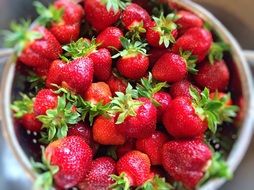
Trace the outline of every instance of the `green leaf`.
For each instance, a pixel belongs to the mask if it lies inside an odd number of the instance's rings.
[[[188,73],[189,71],[192,74],[197,74],[198,70],[196,68],[196,64],[198,60],[197,56],[191,54],[193,53],[190,51],[183,51],[181,48],[180,50],[180,54],[182,58],[184,58],[187,64]]]
[[[165,178],[162,178],[157,175],[155,175],[153,179],[149,180],[146,182],[141,186],[136,188],[136,190],[155,190],[153,189],[160,190],[173,190],[173,186],[166,182]]]
[[[208,57],[210,63],[213,64],[214,64],[215,61],[219,61],[223,59],[223,52],[228,51],[230,51],[230,47],[229,45],[224,43],[225,42],[215,42],[212,44],[212,48],[211,46]]]
[[[12,103],[14,104],[11,104],[11,108],[14,112],[14,116],[17,118],[22,118],[25,114],[30,113],[34,112],[33,111],[33,107],[34,99],[32,99],[25,94],[21,93],[20,92],[20,96],[23,98],[21,100],[17,100]]]
[[[130,190],[130,183],[128,179],[128,178],[124,172],[122,173],[118,176],[114,175],[110,175],[110,176],[115,183],[114,183],[108,187],[110,188],[108,189],[117,190]]]
[[[126,6],[126,2],[130,2],[129,1],[119,0],[101,0],[102,3],[106,5],[106,8],[109,13],[112,9],[115,13],[117,13],[121,10],[124,10]]]

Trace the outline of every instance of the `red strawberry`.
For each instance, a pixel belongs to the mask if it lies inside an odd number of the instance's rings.
[[[110,175],[112,175],[116,173],[116,164],[114,160],[112,158],[108,157],[102,157],[95,159],[92,163],[88,173],[86,175],[84,179],[78,186],[80,190],[108,190],[108,188],[113,182],[113,181],[110,177]]]
[[[172,100],[171,96],[168,93],[164,92],[158,92],[153,95],[154,100],[158,102],[159,104],[159,106],[157,106],[157,117],[159,122],[163,121],[162,120],[162,117],[165,112],[169,106]]]
[[[56,84],[67,88],[77,93],[82,94],[88,89],[92,82],[93,76],[93,62],[90,58],[86,57],[82,57],[80,58],[74,59],[73,61],[69,61],[66,63],[62,61],[58,60],[52,63],[51,67],[50,67],[46,82],[46,86],[48,87],[52,87],[51,84]]]
[[[38,12],[40,16],[37,20],[41,25],[48,26],[49,29],[56,38],[61,44],[66,44],[71,42],[77,40],[80,33],[80,27],[82,19],[84,15],[84,12],[82,8],[79,4],[75,3],[70,0],[57,0],[54,4],[49,6],[49,8],[47,8],[42,4],[40,2],[36,2],[34,3]]]
[[[150,45],[154,47],[164,47],[168,48],[171,43],[174,43],[177,36],[177,26],[174,22],[176,19],[176,15],[174,14],[170,14],[165,17],[164,18],[163,12],[159,18],[155,17],[153,17],[154,21],[148,28],[146,34],[146,38],[149,44]]]
[[[188,29],[195,27],[200,27],[200,29],[203,25],[203,22],[201,18],[200,18],[196,15],[188,11],[182,10],[180,10],[177,14],[178,19],[176,20],[176,24],[180,26],[179,31],[180,34],[184,34]]]
[[[113,73],[107,82],[107,84],[108,84],[113,95],[115,95],[116,92],[125,92],[125,91],[127,87],[127,82],[123,79],[119,78],[121,77],[116,77]]]
[[[182,57],[176,54],[167,52],[169,53],[165,53],[155,64],[152,70],[153,77],[157,80],[162,81],[166,81],[172,83],[180,81],[186,77],[187,73],[187,65],[186,60]]]
[[[183,80],[173,84],[172,85],[170,88],[170,95],[174,98],[180,97],[181,96],[185,96],[191,98],[190,92],[190,88],[191,86],[193,87],[200,92],[201,92],[195,85],[191,84],[192,83],[185,79]]]
[[[135,150],[135,145],[136,141],[137,140],[130,138],[126,140],[125,144],[118,146],[117,145],[116,153],[118,158],[120,158],[129,152],[133,150]]]
[[[178,53],[181,51],[185,52],[186,51],[191,52],[194,57],[195,55],[200,63],[204,58],[205,58],[209,51],[213,41],[211,33],[207,30],[202,28],[196,27],[192,28],[191,28],[188,30],[179,38],[178,39],[174,45],[172,50],[174,53]]]
[[[136,80],[144,76],[146,73],[148,69],[149,65],[149,59],[144,48],[147,45],[137,41],[134,44],[129,40],[125,38],[121,38],[121,41],[124,48],[125,49],[114,56],[113,57],[113,58],[117,58],[117,57],[121,56],[118,60],[116,66],[119,72],[125,77]]]
[[[45,165],[48,167],[51,172],[47,172],[38,179],[38,183],[44,187],[50,188],[53,185],[50,182],[50,178],[54,178],[55,185],[61,188],[66,189],[70,188],[80,183],[87,173],[92,161],[92,152],[90,148],[82,138],[77,136],[69,136],[71,137],[66,137],[53,142],[48,145],[45,150],[45,158],[44,162],[49,163]]]
[[[11,28],[14,32],[8,32],[5,39],[8,46],[14,47],[18,55],[18,59],[23,63],[29,66],[33,67],[37,67],[48,68],[53,60],[58,58],[62,51],[61,46],[54,36],[45,28],[40,26],[36,26],[29,30],[30,23],[24,21],[21,26],[15,23],[12,24]]]
[[[161,149],[164,143],[166,143],[168,140],[167,136],[164,133],[156,131],[151,135],[150,136],[143,139],[138,139],[136,142],[136,146],[137,150],[138,150],[146,154],[147,154],[150,159],[152,165],[161,165]]]
[[[111,47],[113,47],[118,50],[120,50],[122,46],[120,39],[122,36],[123,38],[123,33],[119,28],[115,27],[109,27],[104,30],[97,36],[96,41],[99,45],[100,48],[107,48],[111,49]]]
[[[116,182],[109,188],[123,188],[128,189],[132,186],[136,187],[144,184],[150,177],[150,168],[151,166],[149,158],[147,155],[142,153],[138,151],[131,151],[126,154],[122,157],[121,157],[117,163],[116,169],[119,176],[113,176],[113,178]]]
[[[212,157],[212,153],[208,146],[199,140],[181,140],[176,141],[171,141],[165,144],[164,145],[162,151],[162,162],[165,169],[174,179],[183,183],[183,185],[190,189],[194,189],[203,177],[209,163]]]
[[[36,117],[34,113],[28,113],[24,115],[23,116],[21,120],[22,125],[28,130],[35,132],[39,132],[41,130],[42,124]]]
[[[162,55],[168,52],[169,52],[169,50],[164,48],[152,48],[148,51],[149,59],[150,67],[151,69],[154,65]]]
[[[84,98],[85,100],[90,102],[94,104],[98,104],[100,102],[104,105],[110,102],[111,100],[112,95],[109,87],[106,83],[102,82],[98,82],[96,83],[92,83],[90,87],[89,87],[85,93]]]
[[[219,61],[215,61],[212,65],[211,63],[207,61],[201,64],[199,68],[198,74],[194,76],[195,80],[199,86],[208,88],[212,91],[218,90],[220,91],[224,91],[227,89],[229,82],[230,77],[230,73],[228,68],[226,64],[223,60]]]
[[[100,31],[101,31],[110,26],[114,24],[120,17],[121,11],[120,9],[124,8],[125,4],[121,1],[113,2],[113,4],[111,0],[101,1],[103,0],[84,0],[84,7],[86,15],[86,20],[92,25],[95,30]]]
[[[104,116],[99,116],[95,121],[93,125],[93,140],[97,142],[104,145],[120,145],[124,144],[126,139],[125,138],[122,134],[120,134],[115,123],[115,119],[113,118],[108,118]]]
[[[34,104],[33,107],[35,115],[45,115],[47,110],[52,109],[56,107],[57,107],[58,101],[58,97],[52,90],[48,89],[43,89],[39,91],[35,98]]]

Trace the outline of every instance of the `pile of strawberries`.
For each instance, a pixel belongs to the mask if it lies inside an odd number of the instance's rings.
[[[7,32],[6,40],[9,45],[14,45],[17,55],[17,69],[22,69],[21,73],[31,79],[28,84],[31,90],[21,94],[21,99],[14,101],[12,107],[15,117],[26,130],[40,133],[39,141],[44,147],[40,162],[33,161],[34,168],[39,173],[34,187],[38,189],[67,189],[75,187],[81,190],[118,190],[139,189],[148,190],[193,189],[216,177],[231,177],[222,155],[214,150],[205,134],[216,135],[218,127],[223,127],[225,123],[232,122],[239,108],[233,104],[229,91],[230,72],[224,60],[225,56],[224,52],[229,52],[229,47],[216,36],[202,19],[194,14],[175,5],[170,6],[161,0],[133,0],[133,2],[120,0],[86,0],[79,2],[68,0],[57,0],[47,8],[39,2],[34,3],[39,15],[31,28],[29,22],[23,22],[23,26],[13,23],[11,27],[15,32]]]

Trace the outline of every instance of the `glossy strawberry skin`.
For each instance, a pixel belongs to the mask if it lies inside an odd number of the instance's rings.
[[[205,58],[209,51],[213,41],[211,33],[205,29],[197,27],[193,27],[195,28],[191,28],[184,33],[185,34],[178,38],[172,49],[173,52],[175,53],[179,53],[181,49],[183,51],[188,51],[192,52],[192,55],[197,57],[199,63],[200,62]]]
[[[153,97],[160,105],[157,108],[157,118],[158,122],[161,122],[162,121],[162,117],[165,112],[169,106],[172,100],[171,96],[168,93],[164,92],[158,92],[154,94]]]
[[[22,126],[26,128],[28,130],[34,132],[39,132],[41,130],[42,124],[36,117],[34,113],[29,113],[25,114],[21,119],[21,122]]]
[[[64,69],[66,65],[62,60],[56,59],[58,60],[53,61],[49,69],[46,80],[46,87],[49,88],[53,88],[52,84],[54,84],[61,85],[62,81],[62,74],[61,74]]]
[[[186,138],[199,136],[203,134],[206,130],[208,126],[206,121],[201,120],[201,118],[196,114],[195,110],[192,105],[191,99],[187,97],[176,97],[171,103],[167,110],[164,114],[163,119],[163,123],[169,134],[176,138]]]
[[[54,36],[46,28],[38,26],[40,27],[34,27],[33,31],[37,32],[42,35],[42,38],[36,40],[26,46],[19,57],[19,60],[23,63],[29,66],[34,67],[41,67],[46,68],[44,67],[49,67],[52,61],[58,58],[61,53],[62,53],[62,49],[61,46]]]
[[[139,186],[149,179],[150,175],[150,166],[151,166],[149,158],[147,155],[142,153],[138,151],[133,151],[129,152],[122,157],[121,157],[117,163],[116,168],[119,175],[123,172],[126,173],[127,177],[128,178],[131,185],[132,186]]]
[[[65,44],[69,43],[78,39],[80,32],[80,27],[82,19],[84,15],[84,11],[80,5],[69,0],[59,0],[54,3],[54,7],[58,9],[63,9],[64,11],[61,21],[58,23],[53,23],[49,29],[61,44]]]
[[[100,102],[104,105],[110,102],[111,100],[112,95],[109,87],[106,83],[102,82],[98,82],[96,83],[92,83],[85,93],[84,98],[86,101],[90,101],[91,103],[96,104]]]
[[[111,47],[113,47],[118,50],[120,50],[122,46],[120,39],[122,36],[123,38],[123,33],[119,28],[115,27],[108,27],[104,30],[97,36],[96,41],[96,42],[100,44],[99,48],[106,48],[111,49]]]
[[[101,157],[92,161],[92,163],[88,173],[86,174],[85,178],[78,186],[80,190],[107,190],[109,185],[110,186],[113,183],[112,178],[111,180],[110,175],[112,175],[116,173],[116,164],[114,160],[112,158],[108,157]]]
[[[162,147],[168,140],[167,136],[164,133],[156,131],[150,136],[146,138],[142,139],[138,139],[136,142],[136,149],[148,155],[152,165],[161,165],[161,149]]]
[[[203,21],[199,17],[192,13],[188,11],[182,10],[180,10],[177,14],[177,15],[179,18],[176,22],[176,24],[180,26],[179,31],[180,34],[184,34],[187,30],[194,27],[199,27],[200,29],[203,25]]]
[[[46,159],[50,160],[50,165],[54,165],[59,167],[59,171],[54,175],[54,180],[57,185],[62,188],[67,189],[72,187],[76,185],[84,178],[86,173],[88,172],[88,168],[90,167],[92,159],[92,151],[90,148],[82,138],[77,136],[69,136],[71,137],[66,137],[53,142],[49,144],[45,150]]]
[[[118,60],[116,66],[119,72],[125,77],[135,80],[139,79],[144,76],[145,76],[149,66],[149,58],[146,56],[140,53],[137,53],[137,54],[130,56],[123,57]]]
[[[112,60],[111,55],[108,49],[104,48],[102,48],[92,52],[89,56],[89,58],[92,59],[94,68],[94,78],[98,80],[99,81],[104,81],[108,80],[111,75],[112,71]]]
[[[151,19],[147,11],[138,5],[134,3],[132,3],[126,7],[122,14],[122,17],[121,17],[123,25],[128,29],[129,29],[133,26],[138,23],[143,22],[145,28],[148,27],[151,21]]]
[[[36,116],[41,115],[45,115],[47,110],[52,109],[53,109],[57,106],[58,102],[58,97],[52,90],[48,89],[43,89],[39,91],[35,98],[34,104],[34,108],[33,109]]]
[[[206,144],[199,140],[177,140],[175,141],[171,141],[165,144],[162,149],[162,162],[165,169],[175,180],[180,181],[188,188],[191,189],[195,188],[204,175],[205,169],[212,155],[211,151]]]
[[[198,69],[199,70],[197,74],[197,75],[194,76],[194,78],[197,84],[201,87],[206,87],[213,91],[219,90],[220,91],[225,91],[227,88],[229,83],[230,77],[230,73],[228,68],[225,62],[223,60],[221,61],[215,61],[214,64],[210,64],[209,61],[204,62]]]
[[[117,128],[115,124],[115,119],[113,118],[107,118],[103,116],[99,116],[95,121],[93,125],[93,140],[97,142],[104,145],[121,145],[125,143],[126,139],[123,135],[119,133]]]
[[[164,48],[151,48],[148,53],[149,57],[149,60],[150,66],[148,67],[152,68],[157,61],[158,61],[161,56],[168,52],[169,52],[169,50]]]
[[[161,56],[160,58],[155,64],[152,70],[153,77],[157,80],[162,81],[166,81],[172,83],[177,82],[183,79],[187,74],[187,68],[186,61],[180,56],[176,54],[168,52]]]
[[[156,128],[157,116],[157,112],[156,107],[152,104],[150,100],[146,98],[139,98],[137,100],[143,103],[136,111],[136,116],[129,116],[125,119],[123,123],[119,124],[116,125],[116,126],[120,133],[127,137],[134,138],[142,138],[146,137],[150,135],[154,132]]]
[[[108,81],[107,82],[108,86],[109,85],[112,95],[115,95],[116,92],[123,92],[123,94],[126,90],[127,86],[127,82],[124,81],[124,80],[117,77],[112,74]]]
[[[100,1],[102,0],[84,0],[84,5],[86,21],[87,21],[92,25],[95,30],[100,31],[101,31],[115,23],[120,17],[120,11],[116,13],[112,10],[111,10],[108,12],[105,5]]]

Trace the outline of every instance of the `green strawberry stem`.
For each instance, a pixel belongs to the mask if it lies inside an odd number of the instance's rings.
[[[224,98],[218,99],[211,99],[209,93],[209,91],[206,87],[202,93],[200,94],[194,87],[190,87],[190,93],[192,97],[192,104],[196,112],[202,120],[206,120],[208,124],[208,128],[214,133],[216,133],[217,127],[219,125],[223,123],[224,122],[232,122],[232,117],[235,117],[238,110],[238,107],[234,105],[226,105],[228,98],[230,98],[230,94],[226,95]]]
[[[110,188],[108,189],[117,190],[130,190],[130,182],[126,174],[127,173],[122,172],[119,176],[115,175],[111,175],[111,178],[116,182],[108,187]]]
[[[22,98],[23,99],[14,101],[12,105],[11,104],[11,108],[14,112],[14,117],[18,118],[22,118],[25,114],[32,113],[33,111],[33,107],[34,99],[32,99],[26,95],[22,93],[20,93],[20,94]]]
[[[44,6],[41,2],[37,1],[36,1],[33,3],[39,16],[35,21],[41,25],[49,27],[52,23],[58,23],[62,21],[62,17],[64,12],[64,9],[57,9],[54,5],[50,5],[48,8]]]
[[[126,33],[126,37],[131,39],[133,41],[138,41],[136,40],[140,41],[141,39],[141,38],[140,34],[145,33],[146,33],[146,28],[145,30],[143,21],[139,22],[136,22],[129,27],[129,32]]]
[[[148,78],[145,78],[145,77],[141,79],[141,84],[137,84],[136,88],[138,93],[139,97],[146,97],[150,99],[155,106],[160,106],[160,102],[159,104],[153,97],[154,94],[160,91],[161,91],[162,88],[164,88],[168,87],[167,83],[165,82],[156,83],[153,79],[152,75],[149,71],[149,74]]]
[[[162,178],[157,175],[156,175],[152,178],[154,179],[149,180],[146,182],[141,186],[136,188],[136,190],[152,190],[156,189],[161,190],[173,190],[173,186],[172,186],[168,183],[166,182],[165,178]]]
[[[128,85],[126,89],[126,93],[125,94],[121,92],[116,92],[116,94],[117,96],[113,98],[111,102],[110,101],[111,107],[109,113],[112,115],[118,115],[117,119],[116,124],[120,124],[124,122],[124,121],[128,116],[132,116],[132,117],[136,116],[136,111],[142,104],[141,102],[133,99],[133,97],[137,97],[137,91],[133,89],[131,85],[128,82]]]
[[[13,22],[10,25],[10,31],[3,31],[4,39],[5,39],[4,42],[6,47],[14,47],[14,49],[17,55],[19,56],[26,46],[34,41],[43,37],[44,36],[40,33],[32,30],[30,30],[31,21],[27,20],[21,20],[20,24]]]
[[[106,4],[106,8],[109,13],[112,9],[115,13],[117,13],[121,10],[124,10],[126,6],[126,2],[129,2],[125,0],[126,1],[122,0],[101,0],[101,1],[105,6]]]
[[[192,55],[192,52],[190,51],[184,51],[181,49],[180,48],[180,53],[181,57],[185,59],[187,66],[188,72],[192,74],[195,74],[199,71],[196,68],[196,64],[198,59],[197,58],[196,56]]]
[[[214,42],[211,47],[209,53],[208,58],[210,63],[213,64],[214,64],[215,61],[219,61],[223,59],[223,52],[228,51],[230,51],[230,46],[227,44],[223,42]]]
[[[172,13],[168,14],[165,18],[163,11],[160,16],[161,17],[153,17],[154,21],[156,22],[156,26],[153,29],[159,33],[160,35],[159,45],[160,45],[164,44],[167,49],[171,43],[175,43],[175,39],[172,33],[176,28],[177,30],[177,25],[173,22],[177,20],[177,18],[176,14]]]

